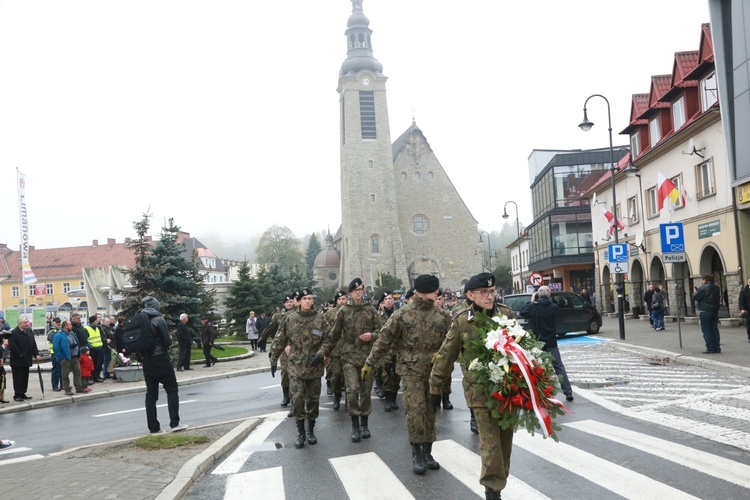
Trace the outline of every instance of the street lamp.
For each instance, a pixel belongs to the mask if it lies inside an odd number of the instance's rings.
[[[619,244],[619,235],[617,215],[616,190],[616,174],[619,169],[615,164],[612,137],[611,115],[610,104],[607,98],[599,94],[593,94],[586,99],[583,109],[584,113],[583,121],[578,126],[584,131],[590,131],[594,124],[588,119],[586,106],[589,100],[593,97],[600,97],[607,103],[609,141],[611,182],[612,188],[612,194],[613,216],[615,217],[614,230],[614,238],[615,244]],[[624,309],[624,292],[623,277],[621,273],[617,273],[615,291],[617,294],[619,335],[620,339],[625,340]]]
[[[507,220],[509,216],[507,212],[507,206],[510,202],[514,205],[516,213],[517,239],[519,251],[519,270],[520,292],[523,293],[523,258],[522,247],[520,241],[520,227],[518,209],[517,204],[513,201],[509,201],[504,204],[504,212],[502,216],[503,219]]]
[[[480,237],[479,242],[483,242],[482,235],[483,234],[487,234],[488,258],[488,270],[491,274],[492,270],[491,263],[492,254],[491,249],[490,234],[486,231],[480,231],[479,234]]]

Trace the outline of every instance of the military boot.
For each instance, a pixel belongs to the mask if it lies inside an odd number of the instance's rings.
[[[397,404],[397,391],[393,391],[392,393],[391,391],[391,410],[394,411],[399,410],[399,408]]]
[[[341,397],[341,393],[334,394],[333,410],[338,411],[340,408]]]
[[[470,409],[470,429],[472,433],[477,434],[478,434],[478,428],[476,419],[474,413],[473,409]]]
[[[287,418],[292,418],[294,415],[294,409],[292,409],[294,408],[290,409],[287,415]]]
[[[360,418],[361,438],[366,439],[370,438],[371,434],[368,427],[368,416],[361,416]]]
[[[385,398],[385,394],[383,390],[382,386],[376,379],[375,384],[375,392],[377,396],[381,399]]]
[[[453,406],[449,398],[449,394],[443,394],[442,397],[442,404],[444,409],[447,410],[452,410]]]
[[[328,381],[327,384],[327,394],[328,396],[332,396],[333,394],[333,390],[330,381]]]
[[[317,444],[317,439],[315,435],[314,434],[315,420],[313,419],[308,419],[308,423],[307,442],[308,444],[313,445]]]
[[[389,412],[393,410],[392,395],[394,394],[391,392],[386,392],[385,395],[385,401],[384,410],[385,412]]]
[[[304,419],[298,420],[296,422],[298,434],[294,447],[298,449],[304,447],[306,438],[305,433]]]
[[[283,399],[280,406],[285,407],[289,405],[291,401],[290,398],[289,393],[289,389],[288,387],[286,388],[282,388],[283,390]]]
[[[360,442],[361,440],[360,424],[358,415],[351,416],[352,424],[352,433],[351,438],[352,442]]]
[[[439,462],[435,461],[431,454],[432,447],[432,443],[422,443],[422,453],[424,457],[425,467],[431,470],[438,470],[440,467]]]
[[[488,500],[501,500],[501,492],[499,491],[489,490],[485,490],[485,499]]]
[[[424,457],[422,453],[422,448],[421,444],[411,443],[412,449],[413,470],[416,474],[421,475],[425,474],[426,470],[425,466]]]

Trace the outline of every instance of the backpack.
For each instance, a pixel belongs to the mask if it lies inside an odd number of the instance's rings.
[[[661,309],[661,304],[656,295],[655,295],[652,300],[651,310],[657,310]]]
[[[124,330],[122,341],[127,355],[131,355],[138,353],[152,351],[156,344],[156,338],[153,333],[151,326],[151,317],[143,311],[130,316],[126,319],[123,326]]]

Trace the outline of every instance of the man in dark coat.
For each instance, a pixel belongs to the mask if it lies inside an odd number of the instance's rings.
[[[741,315],[745,319],[746,323],[746,328],[748,340],[750,341],[750,318],[748,314],[750,310],[750,279],[748,279],[747,285],[742,288],[739,295],[739,307]]]
[[[26,395],[28,384],[30,368],[35,357],[38,363],[40,358],[30,321],[25,316],[21,316],[18,321],[18,326],[12,330],[8,346],[10,354],[10,365],[12,369],[12,373],[14,390],[14,401],[21,402],[33,398]]]
[[[270,325],[271,321],[271,317],[264,311],[262,311],[257,319],[256,324],[257,329],[260,334]],[[266,343],[265,341],[261,343],[259,339],[258,345],[260,349],[260,352],[266,352]]]
[[[73,312],[70,319],[72,326],[72,330],[76,335],[79,347],[83,347],[88,345],[88,332],[85,327],[82,323],[82,318],[79,312]]]
[[[706,350],[703,354],[721,353],[720,342],[720,335],[718,327],[718,315],[721,299],[721,295],[719,287],[714,284],[714,277],[710,274],[703,274],[702,279],[703,283],[693,295],[699,314],[701,328],[706,346]]]
[[[201,318],[202,329],[201,334],[201,340],[203,347],[203,351],[206,361],[205,367],[210,367],[219,360],[211,354],[211,349],[213,346],[216,336],[216,332],[210,320],[210,317],[206,315]]]
[[[652,303],[654,291],[654,284],[649,284],[647,291],[644,293],[643,300],[645,303],[648,311],[649,321],[652,326],[654,325],[652,314]]]
[[[572,390],[558,347],[555,321],[558,309],[557,305],[550,300],[551,293],[550,288],[543,285],[533,297],[531,302],[527,303],[520,311],[520,315],[528,320],[528,327],[536,336],[537,340],[544,342],[543,350],[552,354],[554,361],[553,366],[561,382],[561,388],[566,397],[566,401],[574,401]]]

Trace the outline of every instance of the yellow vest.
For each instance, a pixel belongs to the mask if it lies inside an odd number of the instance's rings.
[[[48,350],[50,355],[54,354],[53,343],[49,338],[51,338],[48,336],[52,333],[56,333],[55,334],[61,330],[55,329],[57,328],[53,328],[47,333],[48,337]]]
[[[99,327],[95,328],[87,325],[85,328],[88,332],[88,344],[93,348],[98,348],[102,347],[103,343],[101,339],[101,335],[100,332]]]

